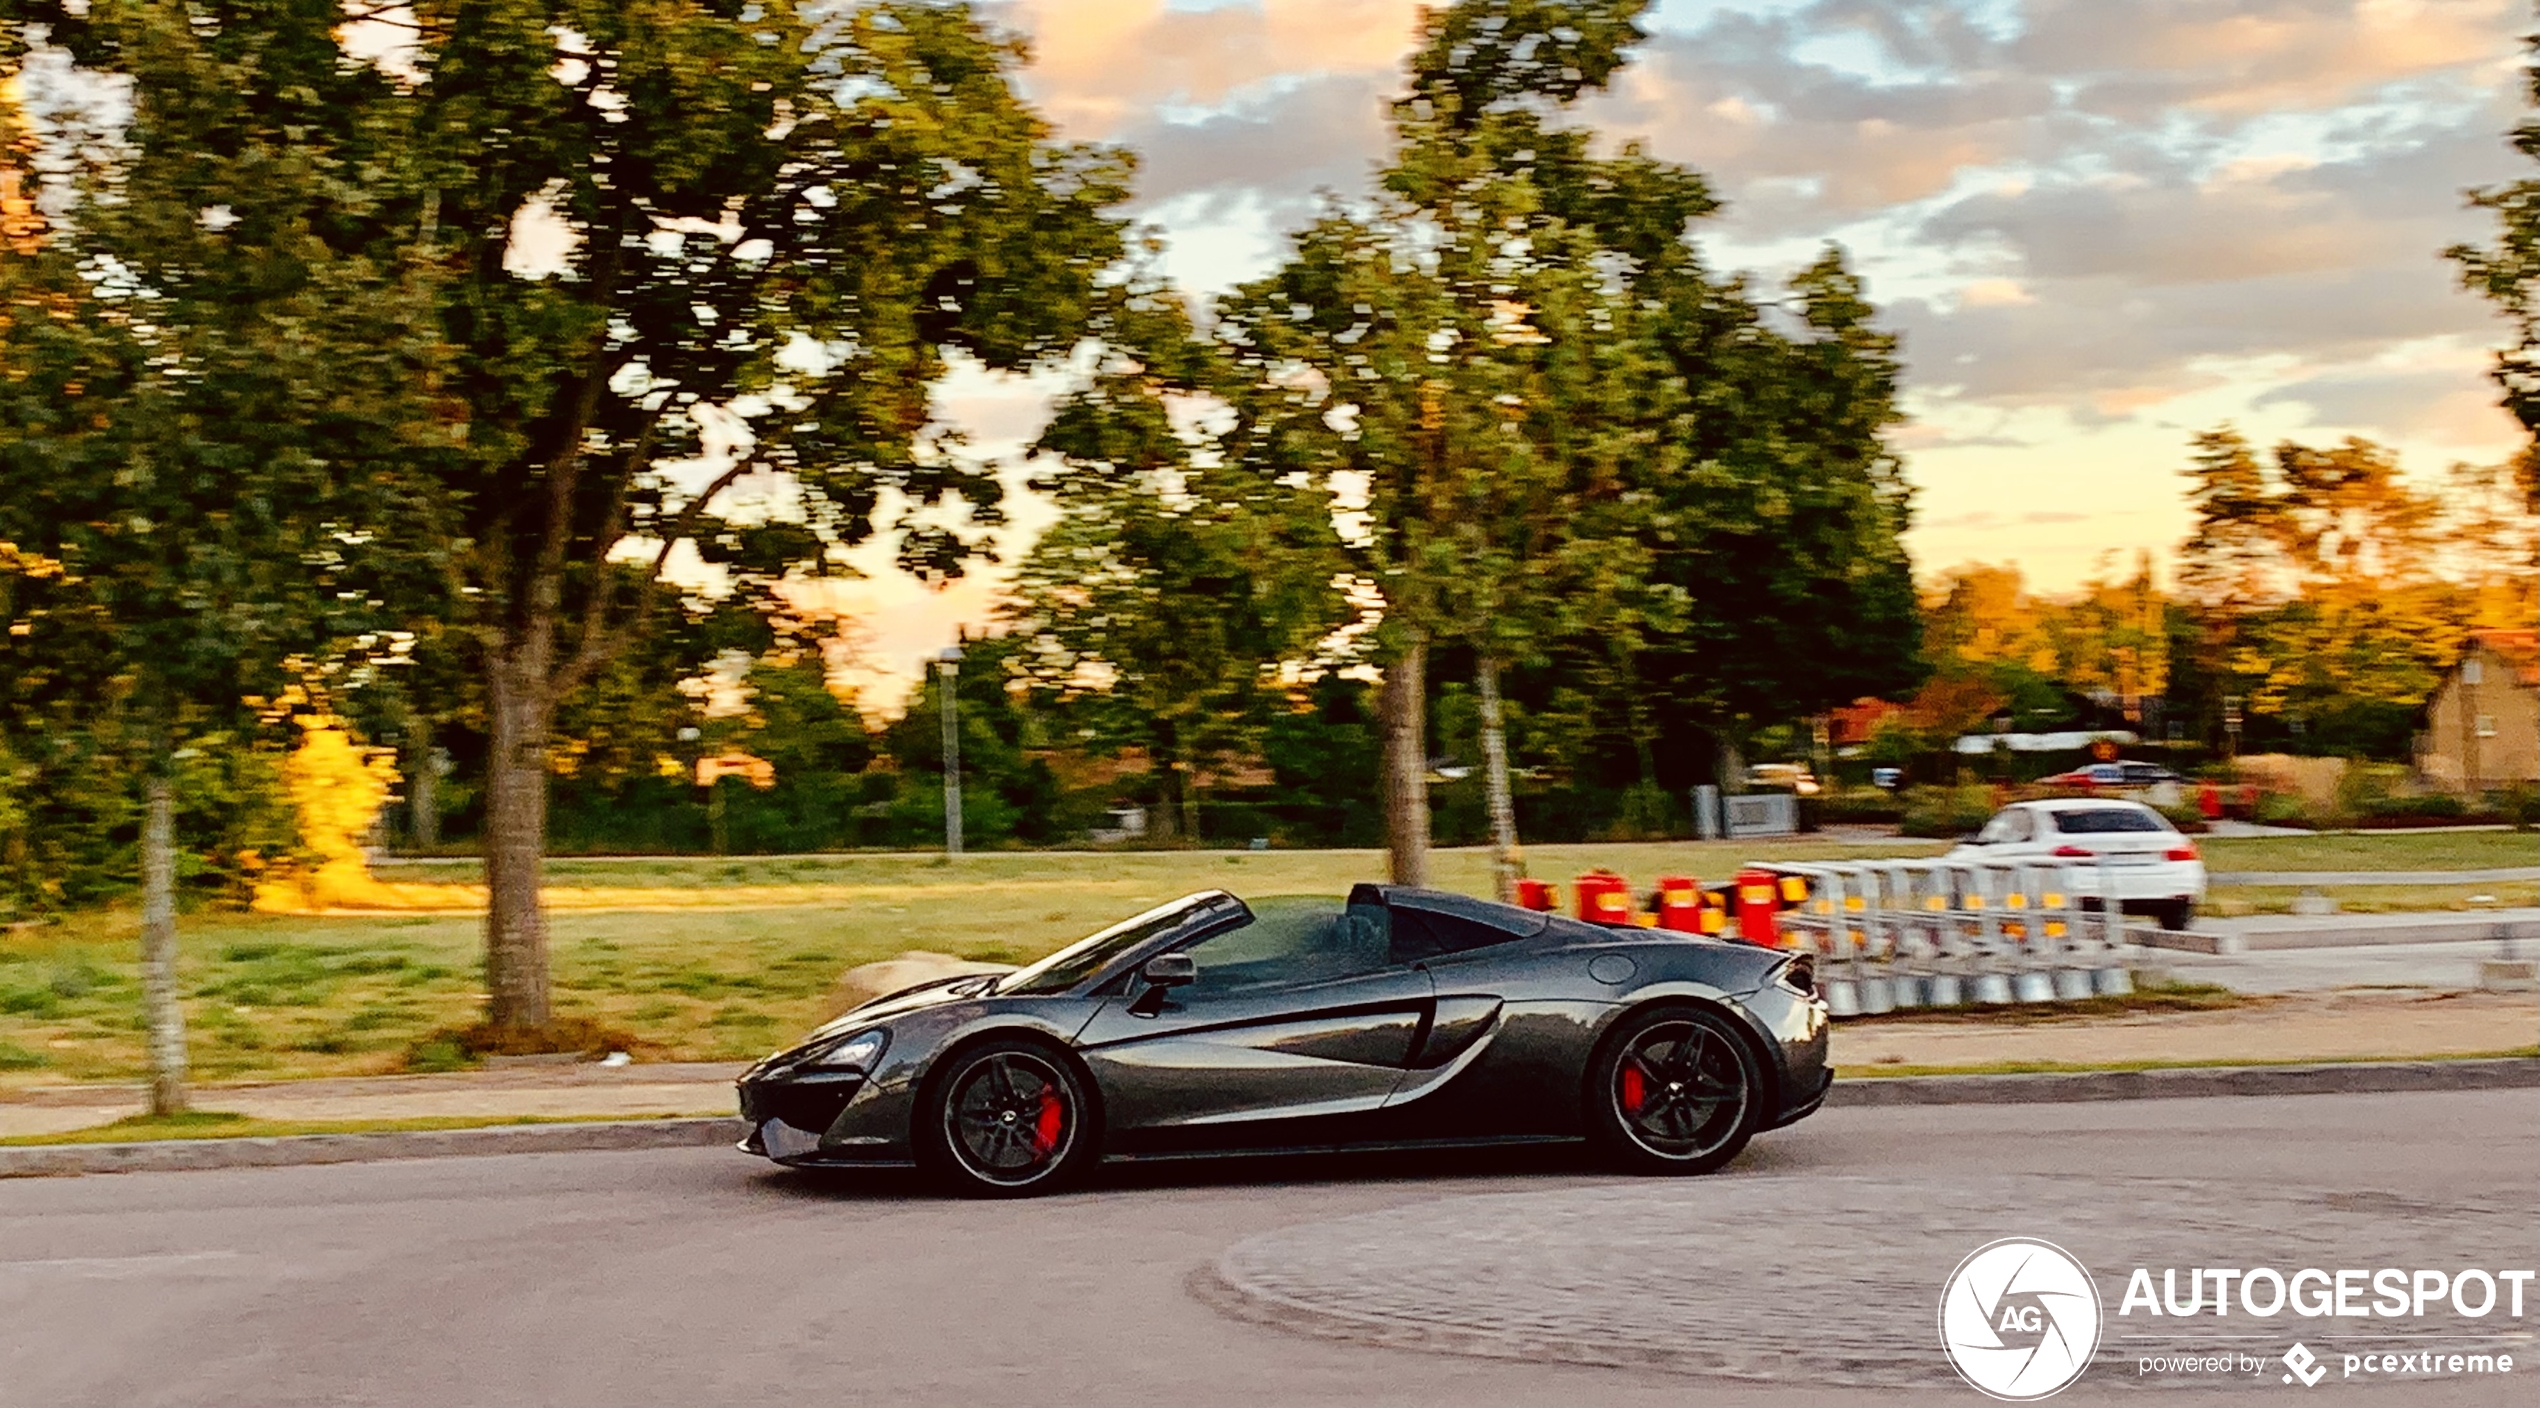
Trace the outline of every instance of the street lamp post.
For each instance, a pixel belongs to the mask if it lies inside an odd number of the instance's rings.
[[[957,644],[945,648],[939,657],[940,685],[939,700],[944,758],[943,795],[946,856],[958,859],[963,853],[963,831],[957,702],[957,674],[963,651]]]

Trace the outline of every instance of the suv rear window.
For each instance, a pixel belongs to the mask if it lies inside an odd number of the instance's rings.
[[[2155,813],[2146,809],[2128,808],[2091,808],[2052,812],[2057,830],[2066,834],[2121,833],[2158,833],[2169,829],[2165,821]]]

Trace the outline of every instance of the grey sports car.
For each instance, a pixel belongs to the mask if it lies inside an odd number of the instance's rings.
[[[963,1192],[993,1196],[1037,1193],[1061,1186],[1099,1161],[1235,1153],[1588,1140],[1627,1169],[1705,1173],[1733,1159],[1754,1133],[1795,1122],[1821,1106],[1828,1088],[1827,1016],[1809,956],[1663,931],[1598,925],[1438,891],[1360,884],[1345,900],[1268,899],[1252,905],[1220,890],[1195,894],[1128,919],[1012,974],[945,979],[868,1002],[748,1070],[738,1083],[748,1151],[794,1166],[918,1165]]]

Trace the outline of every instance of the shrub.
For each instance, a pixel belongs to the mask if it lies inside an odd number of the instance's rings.
[[[1894,824],[1902,821],[1907,811],[1907,803],[1898,793],[1874,787],[1836,789],[1805,800],[1820,824]]]
[[[2266,792],[2260,796],[2253,810],[2252,819],[2261,824],[2279,826],[2296,826],[2316,829],[2322,822],[2308,801],[2298,793],[2280,792]]]
[[[2492,808],[2499,817],[2520,829],[2528,830],[2540,824],[2540,786],[2524,783],[2504,789],[2492,795]]]
[[[2458,819],[2467,815],[2469,808],[2461,797],[2446,793],[2429,793],[2420,795],[2398,795],[2375,798],[2368,802],[2361,812],[2363,816],[2371,818],[2410,819]]]
[[[2200,809],[2193,802],[2170,806],[2159,806],[2155,808],[2182,833],[2197,834],[2207,830],[2207,823]]]
[[[1964,784],[1950,787],[1919,787],[1906,790],[1900,824],[1903,835],[1920,837],[1957,837],[1980,829],[1997,810],[1991,789],[1982,785]]]

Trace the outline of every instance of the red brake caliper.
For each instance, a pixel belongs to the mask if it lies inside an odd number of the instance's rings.
[[[1042,1091],[1033,1131],[1033,1143],[1036,1156],[1046,1156],[1056,1148],[1063,1131],[1064,1109],[1055,1087],[1045,1086]]]
[[[1636,1115],[1645,1103],[1646,1091],[1643,1076],[1636,1066],[1626,1065],[1621,1074],[1621,1104],[1626,1114]]]

